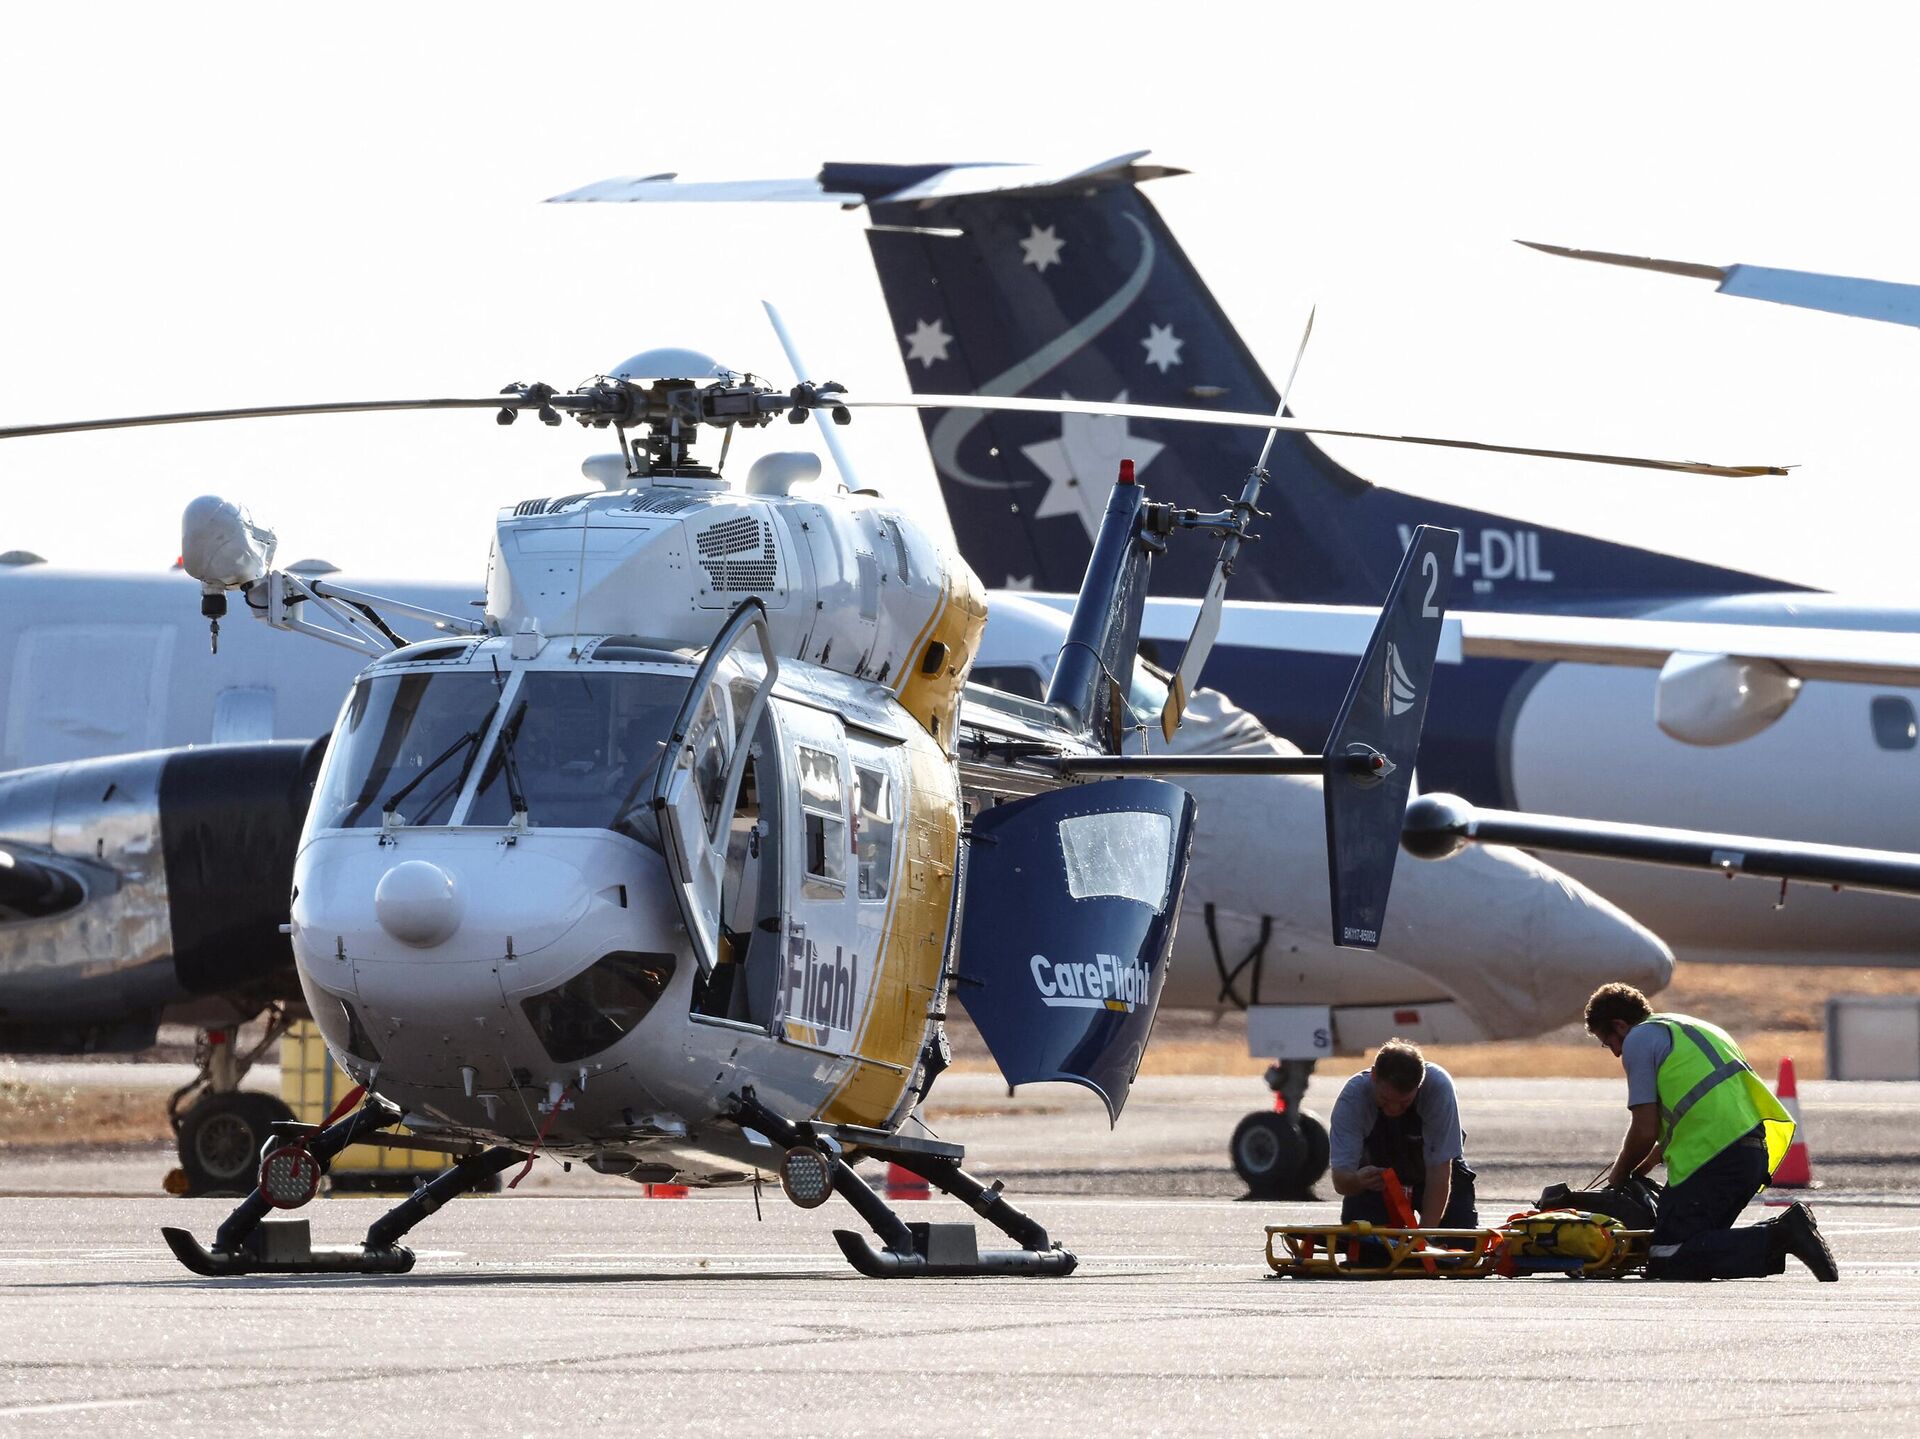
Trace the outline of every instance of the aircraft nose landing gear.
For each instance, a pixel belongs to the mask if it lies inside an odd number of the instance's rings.
[[[169,1179],[169,1191],[190,1196],[243,1195],[253,1187],[263,1146],[273,1125],[294,1119],[293,1111],[275,1095],[237,1088],[253,1065],[286,1028],[289,1021],[280,1009],[269,1010],[266,1032],[249,1050],[239,1049],[237,1025],[201,1030],[196,1050],[197,1076],[170,1097],[169,1114],[176,1136],[180,1170]]]
[[[1314,1060],[1283,1060],[1270,1067],[1264,1077],[1277,1096],[1276,1110],[1252,1112],[1241,1120],[1229,1142],[1232,1166],[1254,1199],[1310,1199],[1312,1185],[1326,1173],[1329,1156],[1328,1134],[1320,1119],[1302,1107]]]

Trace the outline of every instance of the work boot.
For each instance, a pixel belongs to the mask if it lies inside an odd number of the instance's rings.
[[[1837,1266],[1830,1249],[1822,1237],[1811,1211],[1802,1203],[1794,1202],[1772,1222],[1777,1234],[1777,1241],[1784,1252],[1800,1260],[1820,1282],[1836,1282],[1839,1276]]]

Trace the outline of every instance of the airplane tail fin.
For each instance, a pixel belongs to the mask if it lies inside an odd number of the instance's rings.
[[[1133,156],[1080,172],[1071,183],[892,199],[876,191],[863,167],[826,167],[839,189],[870,193],[868,242],[911,384],[919,392],[1057,396],[1270,413],[1281,401],[1276,389],[1139,183],[1168,173]],[[1369,605],[1383,590],[1416,525],[1426,523],[1461,530],[1456,608],[1566,609],[1643,597],[1648,604],[1687,596],[1795,588],[1779,582],[1412,496],[1372,484],[1342,467],[1305,436],[1277,435],[1265,501],[1275,518],[1236,568],[1236,599]],[[1086,561],[1118,455],[1132,455],[1156,497],[1182,507],[1214,508],[1223,481],[1253,463],[1261,438],[1244,432],[1153,423],[949,411],[924,414],[923,425],[960,548],[988,585],[1071,591]],[[1160,566],[1155,592],[1196,598],[1210,578],[1205,556],[1175,551]]]
[[[556,197],[560,200],[822,202],[868,210],[867,239],[910,382],[915,391],[1114,401],[1272,413],[1281,398],[1140,185],[1184,173],[1133,152],[1083,165],[829,163],[804,180],[682,182],[670,174],[603,182]],[[1794,588],[1777,582],[1378,488],[1343,468],[1302,435],[1276,437],[1264,502],[1275,512],[1265,539],[1237,562],[1236,599],[1372,605],[1420,522],[1461,530],[1465,540],[1455,561],[1459,608],[1578,611],[1589,602],[1616,614],[1629,601]],[[961,552],[990,587],[1077,591],[1122,457],[1131,457],[1158,500],[1205,511],[1217,507],[1221,485],[1253,464],[1263,438],[1243,430],[1124,419],[945,410],[921,417]],[[1194,598],[1206,593],[1212,562],[1197,546],[1162,559],[1156,593]]]
[[[1324,749],[1330,761],[1345,757],[1389,757],[1378,770],[1328,763],[1323,781],[1334,936],[1337,944],[1373,949],[1379,942],[1442,630],[1459,534],[1423,525],[1416,529]]]

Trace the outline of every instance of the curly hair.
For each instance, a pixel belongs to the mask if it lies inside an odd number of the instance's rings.
[[[1388,1085],[1397,1092],[1410,1095],[1418,1090],[1424,1079],[1426,1063],[1421,1049],[1414,1042],[1396,1037],[1380,1047],[1370,1068],[1375,1079]]]
[[[1648,1018],[1652,1011],[1646,996],[1636,988],[1625,983],[1615,982],[1603,986],[1596,990],[1589,1000],[1585,1012],[1585,1026],[1593,1035],[1601,1035],[1617,1020],[1636,1025]]]

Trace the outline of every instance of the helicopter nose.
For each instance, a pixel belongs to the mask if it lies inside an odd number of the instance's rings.
[[[415,948],[433,948],[450,938],[459,927],[462,910],[461,893],[451,874],[427,860],[408,860],[394,866],[381,877],[374,895],[375,916],[381,928],[395,939]]]

